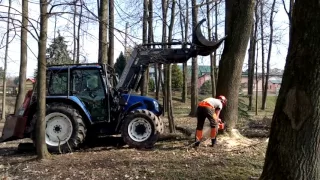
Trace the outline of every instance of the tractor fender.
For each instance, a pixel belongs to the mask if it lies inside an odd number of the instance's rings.
[[[50,103],[56,102],[63,103],[71,105],[76,108],[82,116],[83,118],[84,116],[84,122],[86,126],[93,124],[90,113],[86,108],[84,103],[78,98],[74,96],[68,96],[70,97],[64,96],[55,96],[53,97],[47,96],[46,101],[47,104]]]
[[[143,103],[142,102],[139,102],[135,103],[130,106],[123,111],[125,112],[121,112],[121,115],[120,115],[116,129],[116,131],[119,131],[122,124],[125,116],[130,112],[138,108],[143,106]]]

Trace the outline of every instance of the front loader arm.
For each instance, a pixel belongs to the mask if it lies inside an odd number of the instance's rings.
[[[147,48],[153,45],[165,45],[162,43],[156,43],[140,45],[136,46],[131,54],[129,59],[121,75],[119,82],[116,87],[116,89],[124,91],[136,90],[139,86],[141,78],[144,73],[148,67],[149,64],[155,63],[164,64],[179,63],[183,63],[187,62],[190,58],[199,56],[206,56],[214,52],[222,43],[226,37],[223,38],[217,41],[209,41],[203,37],[200,27],[200,25],[206,20],[204,19],[199,22],[195,29],[193,33],[193,43],[184,43],[186,44],[176,42],[167,44],[168,45],[182,45],[182,48]],[[189,47],[186,46],[189,45]]]

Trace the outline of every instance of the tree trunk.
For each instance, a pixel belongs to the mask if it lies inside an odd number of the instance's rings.
[[[167,16],[168,4],[167,0],[162,0],[162,20],[163,18],[162,27],[162,43],[166,43],[167,41],[167,34],[166,36],[167,31],[166,26],[167,28]],[[168,109],[168,106],[166,97],[167,95],[166,83],[167,78],[167,70],[166,65],[164,65],[163,72],[163,79],[160,79],[164,81],[163,85],[162,83],[163,99],[163,106],[165,113]],[[163,45],[163,48],[166,48],[166,45]]]
[[[198,100],[198,69],[197,58],[192,58],[192,66],[191,83],[191,110],[189,114],[190,116],[195,117],[196,115],[197,106]],[[192,29],[195,29],[197,22],[197,16],[198,10],[196,4],[196,0],[192,0]]]
[[[171,88],[172,80],[172,71],[171,64],[168,64],[167,67],[167,93],[168,111],[169,129],[170,133],[174,133],[176,132],[174,120],[173,114],[172,101],[172,86]],[[176,1],[174,0],[172,0],[171,9],[171,16],[169,28],[168,33],[168,42],[171,43],[172,41],[173,31],[175,15],[175,9]],[[171,46],[168,47],[171,48]]]
[[[77,41],[76,28],[77,30],[76,26],[76,22],[77,18],[76,19],[77,13],[77,1],[78,0],[74,1],[74,6],[73,21],[73,44],[74,42],[73,47],[73,54],[72,52],[73,56],[73,63],[77,62],[76,61],[77,47]]]
[[[255,68],[256,68],[255,75],[256,84],[254,85],[256,85],[255,98],[255,115],[258,115],[258,89],[259,85],[258,81],[259,83],[258,79],[259,81],[258,76],[258,56],[259,58],[258,44],[256,44],[256,49]]]
[[[187,91],[188,74],[187,63],[183,63],[183,81],[182,98],[182,102],[185,103],[186,103],[187,97],[187,93],[188,89]],[[189,20],[189,3],[188,1],[190,0],[187,0],[185,1],[186,5],[186,11],[184,25],[185,30],[183,31],[185,31],[183,39],[184,39],[184,42],[187,42],[188,38],[188,34]]]
[[[227,131],[234,128],[238,118],[238,99],[240,84],[243,63],[245,56],[250,35],[250,32],[253,20],[254,0],[248,0],[244,1],[236,0],[231,1],[234,3],[227,3],[231,0],[227,0],[226,3],[232,6],[231,11],[229,22],[226,22],[228,27],[229,27],[227,33],[228,37],[226,38],[223,52],[222,57],[220,61],[219,67],[219,71],[217,87],[217,94],[225,95],[228,100],[227,106],[223,109],[222,114],[222,118],[228,125]]]
[[[268,51],[267,62],[266,77],[264,87],[265,91],[263,93],[262,100],[264,107],[263,107],[265,110],[266,106],[265,108],[266,103],[267,95],[268,84],[270,71],[270,64],[272,48],[273,38],[273,17],[275,4],[275,0],[273,0],[272,6],[271,9],[270,17],[269,21],[270,29],[269,46]]]
[[[283,180],[300,179],[320,179],[320,157],[319,153],[320,141],[320,95],[320,80],[319,76],[320,70],[319,58],[320,54],[320,36],[316,36],[320,31],[320,20],[319,1],[315,0],[306,1],[300,0],[295,0],[294,9],[292,19],[292,30],[283,78],[272,121],[269,142],[262,174],[260,179],[279,179]]]
[[[18,111],[22,104],[24,100],[25,94],[26,79],[27,63],[27,44],[28,24],[28,1],[22,1],[22,25],[21,30],[20,53],[20,64],[19,77],[19,81],[18,92],[15,105],[15,110],[14,114],[17,115],[18,115],[19,112]]]
[[[264,87],[265,81],[265,60],[264,43],[264,24],[263,19],[264,13],[263,15],[264,5],[264,1],[262,0],[260,0],[260,23],[261,39],[261,60],[262,60],[261,64],[262,72],[261,76],[262,82],[262,94],[264,94],[266,90],[266,92],[267,94],[267,89],[265,89],[265,85]],[[262,98],[261,110],[265,110],[265,102]]]
[[[216,91],[215,93],[216,88],[215,75],[214,70],[215,72],[215,62],[213,54],[210,54],[210,69],[211,85],[211,89],[212,97],[215,97],[216,95]],[[211,15],[210,11],[211,9],[210,5],[209,0],[206,0],[206,8],[207,22],[208,38],[211,42],[212,38],[211,25],[211,18],[210,20]]]
[[[108,47],[107,42],[107,36],[108,28],[107,30],[108,20],[108,0],[100,0],[99,19],[99,49],[98,62],[101,63],[108,63],[107,54]]]
[[[39,159],[46,159],[49,157],[49,153],[45,141],[45,128],[46,124],[45,120],[46,112],[46,53],[47,31],[48,19],[47,8],[48,4],[47,0],[40,0],[40,35],[38,43],[38,50],[39,48],[38,57],[38,64],[37,87],[37,107],[38,111],[37,111],[36,134],[37,134],[36,139],[36,147],[38,158]]]
[[[255,27],[253,23],[251,31],[250,43],[248,53],[248,97],[249,99],[248,110],[252,110],[253,85],[254,74],[255,60],[255,46],[256,41],[255,36]]]
[[[218,69],[216,65],[217,59],[217,50],[215,50],[214,53],[214,60],[213,58],[214,70],[215,83],[215,87],[214,91],[216,95],[216,89],[218,77]],[[215,2],[215,39],[218,39],[218,4],[219,3]]]
[[[148,39],[147,40],[148,34],[148,1],[150,0],[144,0],[143,3],[143,27],[142,38],[143,44],[147,43]],[[145,72],[143,76],[141,81],[142,81],[140,89],[141,91],[141,96],[144,96],[148,94],[148,83],[149,67],[148,67]]]
[[[4,120],[5,120],[6,114],[6,85],[7,79],[6,81],[7,65],[8,53],[9,43],[10,25],[11,8],[12,0],[9,0],[8,12],[7,27],[6,45],[5,50],[4,64],[3,81],[3,87],[2,92],[3,90],[2,105],[2,115],[1,119]]]
[[[79,20],[78,25],[77,40],[77,64],[81,63],[80,62],[80,33],[82,18],[82,14],[83,4],[82,0],[80,0],[81,6],[80,4],[80,9]]]
[[[109,38],[108,55],[108,63],[112,68],[114,65],[114,0],[109,0]]]

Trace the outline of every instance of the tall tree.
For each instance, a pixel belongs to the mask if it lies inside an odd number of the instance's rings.
[[[74,2],[74,6],[73,11],[74,9],[73,16],[73,44],[74,42],[73,47],[73,54],[72,52],[73,58],[73,63],[77,62],[76,61],[77,49],[77,36],[76,31],[77,27],[76,29],[77,24],[76,26],[77,14],[77,4],[78,0],[75,0]]]
[[[179,4],[179,8],[180,22],[182,41],[185,43],[186,43],[188,39],[188,32],[189,10],[188,0],[185,1],[186,10],[185,11],[185,15],[183,9],[182,10],[181,0],[179,0],[178,2]],[[186,103],[187,95],[187,80],[188,76],[187,69],[187,62],[183,63],[183,77],[182,94],[182,102],[185,103]],[[186,46],[186,44],[182,44],[184,45],[182,46]]]
[[[216,96],[216,92],[215,71],[215,60],[213,54],[210,54],[210,71],[211,81],[212,97],[214,97]],[[206,10],[207,18],[208,38],[211,42],[212,39],[211,24],[211,6],[209,2],[209,0],[206,0]]]
[[[37,154],[39,159],[45,159],[49,157],[49,153],[45,141],[45,128],[46,124],[45,120],[46,112],[46,51],[47,33],[48,17],[47,10],[48,4],[47,0],[40,0],[40,35],[38,43],[38,64],[37,87],[37,108],[38,110],[36,114],[37,115],[36,130],[36,148]]]
[[[174,118],[173,116],[172,97],[172,69],[171,64],[168,64],[167,67],[167,92],[168,112],[169,125],[169,129],[171,133],[175,133],[176,129],[175,128]],[[170,43],[172,42],[174,22],[175,18],[175,9],[176,1],[174,0],[172,0],[171,5],[171,15],[169,27],[168,32],[168,42]],[[168,47],[171,48],[171,46]]]
[[[260,179],[285,179],[320,179],[320,157],[319,153],[320,141],[320,95],[320,78],[318,77],[320,73],[320,66],[319,62],[320,52],[320,36],[315,35],[320,33],[320,20],[319,1],[315,0],[304,1],[302,0],[296,0],[294,4],[294,9],[292,17],[292,30],[283,78],[280,90],[272,120],[270,136],[262,174]]]
[[[265,76],[265,50],[264,37],[265,39],[264,32],[264,19],[263,21],[264,15],[264,8],[265,2],[264,0],[260,0],[260,24],[261,46],[261,66],[262,74],[261,72],[262,89],[262,93],[264,94],[266,90],[265,88],[264,90]],[[262,101],[261,109],[264,110],[265,108],[265,101]]]
[[[6,41],[5,52],[4,63],[3,80],[3,86],[2,93],[3,91],[2,104],[2,120],[5,120],[6,110],[6,86],[7,80],[6,76],[7,70],[7,64],[8,54],[9,42],[10,28],[10,24],[11,8],[12,0],[9,0],[8,13],[7,24]]]
[[[197,58],[195,57],[193,58],[192,59],[192,65],[191,84],[191,110],[189,114],[191,116],[196,116],[197,105],[198,101],[198,88],[197,84],[198,80],[198,69]],[[197,22],[198,6],[197,8],[196,0],[192,0],[192,29],[194,30],[196,26]]]
[[[274,12],[275,6],[275,0],[273,0],[273,1],[270,12],[269,25],[270,30],[269,41],[268,53],[267,60],[267,67],[266,71],[265,84],[263,85],[265,90],[263,93],[262,100],[262,109],[263,111],[266,107],[266,103],[267,95],[268,84],[270,71],[270,64],[272,48],[273,40],[273,30],[274,32],[273,25]]]
[[[82,18],[83,14],[82,16],[83,8],[83,2],[84,1],[80,0],[80,10],[78,23],[77,36],[77,49],[76,47],[77,52],[76,59],[76,63],[79,64],[80,62],[80,31],[82,22]]]
[[[98,8],[99,20],[99,45],[98,58],[98,62],[101,63],[108,63],[107,54],[108,54],[107,49],[108,49],[107,40],[107,36],[108,28],[107,30],[108,22],[108,0],[100,0],[100,4]],[[99,0],[98,0],[98,4],[99,4]]]
[[[165,43],[167,42],[167,16],[168,6],[168,2],[167,0],[163,0],[161,1],[162,9],[162,17],[163,21],[162,22],[162,43],[166,44]],[[167,103],[167,99],[165,98],[167,95],[167,91],[164,84],[166,84],[166,74],[167,74],[166,70],[166,66],[164,64],[163,73],[163,79],[164,83],[162,84],[163,98],[164,96],[163,101],[164,111],[167,111],[168,106]],[[160,76],[160,80],[162,80],[162,65],[161,65],[157,68],[159,68]],[[166,48],[168,46],[164,45],[163,46],[163,48]]]
[[[143,44],[146,44],[148,40],[148,7],[148,0],[144,0],[143,3],[143,21],[142,38]],[[146,70],[143,77],[142,76],[141,88],[140,86],[142,96],[147,95],[148,87],[148,82],[149,68]]]
[[[257,32],[259,20],[258,7],[258,3],[256,3],[254,13],[254,24],[252,24],[250,39],[250,43],[248,55],[248,93],[249,99],[248,110],[252,110],[253,100],[253,87],[255,68],[255,64],[256,50],[257,36]]]
[[[21,31],[20,50],[20,62],[19,79],[18,94],[16,100],[15,106],[15,110],[14,114],[18,115],[18,111],[24,100],[25,94],[26,77],[27,65],[27,43],[28,23],[28,1],[22,1],[22,20]]]
[[[109,0],[109,38],[108,55],[108,63],[112,68],[114,64],[114,0]]]
[[[226,9],[232,11],[227,12],[226,21],[226,33],[228,36],[225,41],[224,48],[221,59],[219,65],[219,70],[217,88],[217,95],[225,95],[228,100],[227,106],[223,109],[222,114],[222,119],[229,125],[227,130],[231,130],[234,128],[238,118],[238,100],[241,76],[243,63],[245,56],[252,26],[253,20],[254,0],[226,0]]]

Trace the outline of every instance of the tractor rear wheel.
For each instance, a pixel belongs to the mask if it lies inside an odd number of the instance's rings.
[[[140,149],[141,148],[152,148],[158,139],[161,129],[159,128],[160,126],[160,122],[157,116],[152,113],[151,111],[145,110],[136,110],[132,111],[126,116],[122,125],[121,133],[125,143],[129,145],[131,147]]]
[[[69,105],[59,103],[49,104],[49,107],[47,107],[45,121],[46,119],[45,141],[50,152],[61,152],[61,153],[73,151],[73,150],[78,148],[84,142],[86,135],[86,127],[83,121],[83,117],[79,114],[78,110]],[[32,139],[35,145],[36,130],[34,128]],[[35,123],[37,118],[35,115]]]

